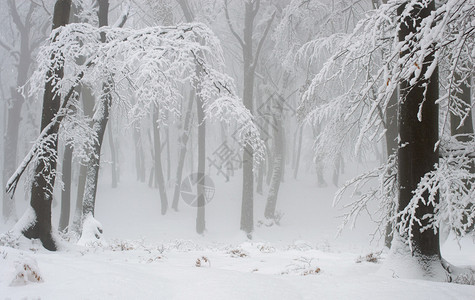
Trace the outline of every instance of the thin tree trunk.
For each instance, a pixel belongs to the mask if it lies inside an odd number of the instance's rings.
[[[158,124],[159,109],[157,105],[153,113],[153,125],[154,147],[154,152],[155,164],[154,168],[155,178],[155,187],[158,187],[160,196],[161,206],[161,214],[164,215],[166,214],[168,207],[168,203],[163,174],[163,171],[161,159],[161,145],[160,132]]]
[[[173,200],[172,204],[172,208],[176,211],[178,211],[178,207],[182,177],[183,170],[187,148],[187,144],[190,132],[190,128],[193,102],[194,102],[194,91],[190,95],[184,121],[182,134],[179,140],[180,149],[177,169],[175,183]]]
[[[295,161],[294,175],[294,179],[297,179],[297,177],[299,169],[301,152],[302,143],[303,131],[303,126],[300,126],[299,130],[298,128],[298,138],[297,151]]]
[[[71,231],[76,232],[79,236],[82,232],[83,203],[83,201],[86,183],[87,171],[88,169],[86,161],[82,161],[80,164],[77,191],[75,211],[73,218],[73,223],[71,227]],[[84,115],[87,117],[92,117],[95,103],[94,97],[90,88],[84,85],[81,88],[81,93],[83,105]],[[90,125],[92,128],[92,123]]]
[[[196,223],[196,232],[199,234],[203,234],[206,228],[205,219],[205,193],[204,189],[205,167],[205,163],[206,131],[203,107],[203,104],[200,97],[196,97],[197,105],[198,132],[198,178],[200,178],[202,182],[197,184],[197,202],[198,200]]]
[[[102,93],[92,120],[92,129],[96,134],[97,140],[94,141],[86,174],[86,184],[85,186],[82,209],[83,207],[82,217],[84,221],[89,215],[94,216],[95,212],[95,205],[100,164],[100,158],[102,145],[112,103],[112,83],[110,80],[106,80],[102,85]],[[99,27],[107,26],[108,22],[109,0],[99,0],[99,7],[98,11],[99,23]],[[101,40],[104,44],[106,41],[106,36],[104,32],[101,32]]]
[[[101,150],[106,127],[107,125],[112,98],[111,91],[111,87],[109,82],[104,82],[102,88],[102,94],[96,111],[93,118],[93,130],[96,134],[97,140],[94,141],[92,153],[87,166],[86,179],[83,201],[83,221],[89,213],[94,217],[98,180],[100,165]]]
[[[203,102],[201,98],[200,93],[196,93],[197,112],[198,122],[198,173],[204,181],[205,170],[206,148],[206,121],[204,117]],[[203,184],[198,184],[197,187],[198,187],[197,192],[198,202],[196,224],[196,231],[200,234],[204,233],[205,229],[205,201],[204,196],[205,194],[203,188],[204,188]],[[194,15],[191,9],[187,0],[177,0],[183,11],[186,18],[188,22],[194,21]],[[197,65],[197,73],[201,73],[201,67]]]
[[[397,122],[398,96],[398,92],[396,89],[391,96],[390,100],[386,109],[386,115],[385,119],[386,129],[385,137],[386,143],[386,154],[388,158],[392,155],[396,153],[398,146],[397,142],[398,130]],[[385,243],[386,247],[390,248],[393,237],[393,228],[394,222],[389,222],[386,224],[385,235]]]
[[[63,156],[62,171],[62,180],[64,185],[63,190],[61,196],[61,211],[58,229],[60,231],[64,231],[69,225],[70,212],[71,200],[71,185],[72,181],[71,177],[72,171],[72,160],[73,148],[70,144],[66,144]]]
[[[134,128],[134,132],[133,134],[135,146],[135,162],[137,175],[137,179],[141,182],[145,182],[146,172],[144,162],[144,152],[141,137],[140,128]]]
[[[111,123],[110,121],[107,127],[108,127],[108,139],[111,153],[112,167],[111,165],[112,179],[111,186],[112,188],[116,188],[118,184],[117,163],[117,155],[116,150],[113,133]]]
[[[272,179],[268,194],[267,201],[264,214],[267,219],[275,219],[275,214],[277,199],[278,194],[281,181],[283,165],[284,138],[283,122],[282,113],[283,105],[278,105],[278,111],[276,111],[274,116],[276,121],[276,128],[274,128],[274,132],[273,136],[274,142],[274,151],[273,170]]]

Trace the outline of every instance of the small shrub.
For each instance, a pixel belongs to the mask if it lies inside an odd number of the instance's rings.
[[[381,258],[381,255],[382,251],[378,251],[380,252],[374,252],[370,253],[365,256],[360,256],[356,259],[356,263],[360,263],[364,261],[372,263],[379,263]]]
[[[25,285],[31,283],[38,283],[43,282],[43,278],[41,277],[37,263],[33,258],[22,255],[21,254],[21,258],[15,262],[15,266],[16,274],[15,278],[11,282],[10,286],[18,286]]]
[[[202,256],[202,257],[197,259],[195,263],[195,266],[198,267],[205,267],[205,265],[206,263],[209,268],[211,265],[210,261],[206,256]]]
[[[229,253],[231,257],[242,257],[240,258],[248,257],[249,255],[248,253],[240,249],[233,249],[229,251],[228,250],[228,255]]]
[[[0,235],[0,246],[3,246],[18,249],[20,246],[19,239],[20,237],[13,234],[14,233],[10,231]]]

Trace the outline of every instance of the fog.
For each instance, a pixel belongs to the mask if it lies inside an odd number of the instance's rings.
[[[475,6],[471,1],[269,0],[7,0],[0,3],[0,129],[1,133],[2,213],[0,220],[0,290],[6,290],[6,297],[90,299],[119,298],[158,299],[390,299],[394,298],[467,299],[474,294],[474,242],[475,198],[473,94],[473,13]]]

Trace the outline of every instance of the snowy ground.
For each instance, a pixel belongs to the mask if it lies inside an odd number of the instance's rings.
[[[63,250],[53,253],[44,250],[36,242],[20,241],[19,249],[0,246],[0,299],[249,299],[475,299],[475,286],[404,279],[395,274],[381,273],[387,254],[377,242],[370,243],[374,225],[366,218],[360,219],[355,230],[345,232],[338,238],[334,237],[340,221],[337,217],[342,212],[330,207],[335,187],[317,188],[313,174],[297,181],[289,180],[283,184],[277,208],[284,213],[280,226],[257,226],[251,242],[239,230],[240,184],[238,175],[226,184],[222,178],[214,177],[216,193],[211,203],[206,206],[207,232],[203,237],[194,234],[195,210],[181,202],[179,213],[171,211],[165,216],[160,216],[158,192],[125,176],[117,189],[110,189],[106,171],[99,189],[96,216],[104,227],[104,242],[94,247],[84,247],[65,245]],[[465,239],[459,245],[450,238],[442,247],[443,256],[454,265],[475,265],[475,245],[473,240]],[[257,196],[255,214],[256,222],[261,219],[266,198]],[[15,276],[23,271],[23,275],[42,282],[24,284],[23,280]],[[368,262],[363,257],[372,252],[378,262]],[[1,223],[0,232],[7,232],[8,225]],[[24,271],[25,263],[36,273]],[[56,206],[54,224],[58,219]]]

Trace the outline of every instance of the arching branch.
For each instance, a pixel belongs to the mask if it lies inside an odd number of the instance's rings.
[[[271,25],[275,17],[276,12],[274,10],[274,12],[270,18],[267,22],[266,28],[263,35],[259,41],[254,58],[254,60],[251,66],[252,69],[255,70],[261,50],[263,46],[265,40],[270,30]]]
[[[240,36],[236,33],[232,24],[229,15],[228,6],[228,2],[229,1],[225,0],[224,5],[226,19],[231,32],[233,35],[237,40],[243,49],[245,48],[244,42],[243,41]]]

